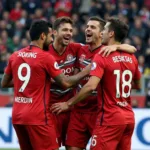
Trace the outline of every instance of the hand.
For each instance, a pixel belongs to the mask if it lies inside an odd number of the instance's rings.
[[[110,55],[109,54],[117,50],[117,46],[116,45],[112,45],[110,46],[106,46],[102,48],[99,52],[100,55],[101,53],[103,57],[106,56],[106,57]]]
[[[53,113],[60,114],[60,113],[65,111],[69,109],[70,108],[68,104],[66,103],[68,102],[59,102],[61,103],[56,103],[52,105],[50,109],[52,112]]]

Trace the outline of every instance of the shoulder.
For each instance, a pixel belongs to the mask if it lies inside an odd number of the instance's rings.
[[[79,43],[72,42],[68,44],[68,47],[76,48],[80,48],[85,45],[81,43]]]

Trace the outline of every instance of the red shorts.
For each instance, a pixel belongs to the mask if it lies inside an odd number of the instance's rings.
[[[93,132],[91,143],[91,150],[130,150],[131,148],[131,139],[133,132],[134,128],[134,124],[129,124],[125,125],[121,125],[103,126],[96,126],[96,127]]]
[[[62,113],[58,115],[54,115],[56,125],[56,129],[57,133],[58,141],[60,147],[63,146],[65,146],[66,135],[67,133],[68,126],[70,119],[70,111],[64,113]]]
[[[19,125],[13,124],[14,127],[17,134],[17,135],[19,142],[21,150],[54,150],[59,148],[57,141],[56,133],[54,125]]]
[[[70,121],[67,134],[66,145],[73,147],[76,147],[85,149],[88,142],[92,135],[93,130],[95,126],[97,115],[97,113],[87,114],[89,113],[81,113],[73,111],[71,114]]]

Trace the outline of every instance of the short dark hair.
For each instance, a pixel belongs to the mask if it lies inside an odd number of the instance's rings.
[[[48,27],[49,28],[52,28],[52,25],[48,22],[44,20],[38,20],[34,21],[31,25],[31,26],[29,30],[30,37],[32,41],[34,40],[38,40],[42,32],[43,34],[43,32],[47,35],[49,31]]]
[[[57,18],[53,24],[53,28],[54,30],[58,30],[58,29],[60,25],[61,24],[66,23],[70,23],[73,27],[73,22],[71,18],[67,17],[60,17],[58,18]]]
[[[98,21],[100,25],[100,31],[102,31],[103,30],[106,23],[106,21],[101,18],[97,16],[93,16],[89,18],[88,21],[93,20],[94,21]]]
[[[117,18],[109,18],[108,21],[109,23],[110,21],[109,30],[113,30],[115,34],[115,40],[119,42],[122,42],[127,35],[129,30],[129,28],[127,24],[126,24],[122,21]]]

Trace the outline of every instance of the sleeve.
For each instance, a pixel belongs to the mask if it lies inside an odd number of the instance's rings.
[[[11,55],[8,61],[8,63],[4,71],[6,74],[11,75],[12,75],[12,67],[11,66],[13,58],[13,55]]]
[[[102,78],[102,77],[104,73],[105,66],[104,59],[100,54],[96,54],[92,62],[92,64],[90,74],[91,76],[95,76],[101,78]]]
[[[52,55],[48,54],[47,57],[47,59],[45,59],[45,68],[49,75],[53,78],[54,78],[63,72],[59,69],[58,63],[57,63]]]
[[[133,80],[139,80],[141,77],[141,73],[138,66],[138,62],[136,58],[135,57],[134,55],[135,68],[136,66],[134,77],[133,75]]]

